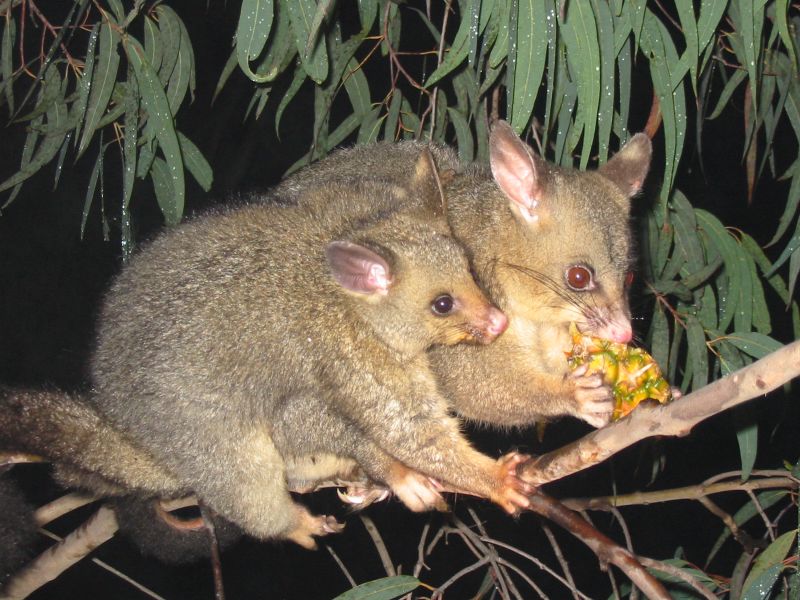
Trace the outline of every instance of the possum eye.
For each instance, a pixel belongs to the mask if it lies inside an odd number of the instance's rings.
[[[564,275],[567,286],[574,291],[586,291],[594,289],[593,273],[588,267],[581,265],[575,265],[568,268]]]
[[[449,294],[442,294],[434,299],[431,304],[431,308],[435,315],[444,316],[450,313],[454,307],[454,299]]]

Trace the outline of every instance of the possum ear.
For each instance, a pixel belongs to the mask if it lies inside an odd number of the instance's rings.
[[[621,150],[602,166],[598,169],[599,173],[606,177],[616,184],[625,195],[630,198],[639,192],[649,169],[652,152],[652,142],[645,133],[636,133]]]
[[[426,206],[436,218],[446,215],[446,197],[444,192],[443,183],[435,163],[434,157],[428,148],[423,148],[416,162],[412,182],[412,191],[421,198]],[[452,177],[454,174],[447,177]]]
[[[528,146],[518,137],[509,124],[499,120],[491,129],[490,138],[490,164],[494,180],[509,200],[512,211],[526,223],[535,224],[548,214],[548,176],[545,162],[534,154]]]
[[[375,252],[361,245],[346,241],[332,241],[326,248],[325,253],[334,279],[344,288],[352,292],[369,295],[376,294],[384,295],[388,293],[392,280],[390,267],[384,258]]]

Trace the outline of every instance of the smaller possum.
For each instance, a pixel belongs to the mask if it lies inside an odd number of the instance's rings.
[[[496,460],[477,452],[466,440],[439,391],[425,352],[434,344],[491,343],[506,330],[507,319],[476,287],[461,245],[453,239],[445,216],[440,182],[430,153],[423,148],[409,168],[404,186],[369,180],[308,187],[309,203],[284,208],[258,203],[208,214],[167,231],[138,253],[116,278],[103,303],[91,367],[93,388],[86,396],[6,390],[0,392],[0,448],[37,453],[58,463],[61,480],[104,493],[141,492],[142,496],[173,496],[191,491],[216,512],[258,538],[288,539],[311,549],[315,537],[342,529],[333,517],[313,515],[289,496],[286,481],[312,481],[361,469],[374,481],[386,483],[414,511],[443,505],[437,484],[492,500],[511,513],[527,506],[530,487],[516,477],[516,466],[525,458],[515,452]]]

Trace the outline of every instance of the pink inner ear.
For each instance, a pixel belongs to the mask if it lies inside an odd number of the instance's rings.
[[[498,122],[493,129],[491,137],[490,164],[495,181],[510,200],[515,203],[527,220],[534,220],[538,218],[536,209],[543,191],[537,176],[536,165],[528,150],[527,146],[518,138],[509,125],[503,122]]]
[[[345,241],[333,241],[326,248],[326,255],[333,277],[341,286],[350,291],[365,294],[386,294],[391,284],[391,274],[388,264],[379,254],[361,245]]]

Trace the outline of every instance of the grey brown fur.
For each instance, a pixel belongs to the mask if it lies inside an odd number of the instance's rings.
[[[610,389],[596,376],[570,376],[563,353],[569,346],[568,325],[574,321],[584,333],[626,342],[631,336],[626,280],[632,268],[629,211],[630,198],[640,190],[649,166],[651,147],[648,137],[638,133],[620,152],[598,170],[586,172],[556,167],[537,156],[503,121],[494,125],[490,141],[491,169],[461,166],[454,152],[447,147],[430,146],[444,179],[449,220],[455,235],[465,246],[477,279],[493,301],[509,316],[509,329],[491,346],[436,347],[429,354],[442,392],[461,416],[496,426],[520,426],[565,415],[576,416],[597,427],[607,424],[613,408]],[[273,194],[283,202],[308,202],[314,198],[303,193],[310,185],[319,185],[320,180],[341,181],[371,178],[401,184],[402,176],[424,144],[417,142],[354,147],[315,164],[301,176],[293,176],[279,185]],[[586,266],[593,274],[592,288],[576,291],[566,286],[565,273],[574,265]]]
[[[514,454],[496,461],[475,451],[464,438],[438,389],[425,352],[432,344],[470,340],[487,343],[502,332],[506,321],[476,287],[461,247],[452,237],[442,210],[439,183],[426,151],[409,169],[403,186],[367,180],[307,189],[308,202],[288,209],[253,204],[200,217],[164,234],[140,252],[118,276],[106,298],[99,321],[90,407],[59,392],[11,392],[0,396],[0,449],[20,444],[8,422],[31,410],[29,424],[47,430],[46,405],[70,418],[55,427],[58,439],[74,425],[93,423],[86,447],[99,450],[97,456],[87,455],[81,443],[68,447],[39,433],[28,434],[24,449],[62,462],[62,477],[108,493],[119,487],[165,496],[192,490],[213,509],[259,538],[287,538],[311,548],[315,537],[341,528],[332,518],[314,516],[290,499],[286,481],[311,481],[361,468],[372,478],[388,484],[413,509],[440,506],[441,499],[429,478],[497,502],[511,512],[526,504],[526,487],[513,474],[520,457]],[[432,302],[444,293],[454,298],[454,309],[441,317],[431,310]],[[370,280],[374,270],[351,274],[374,255],[378,282]]]

